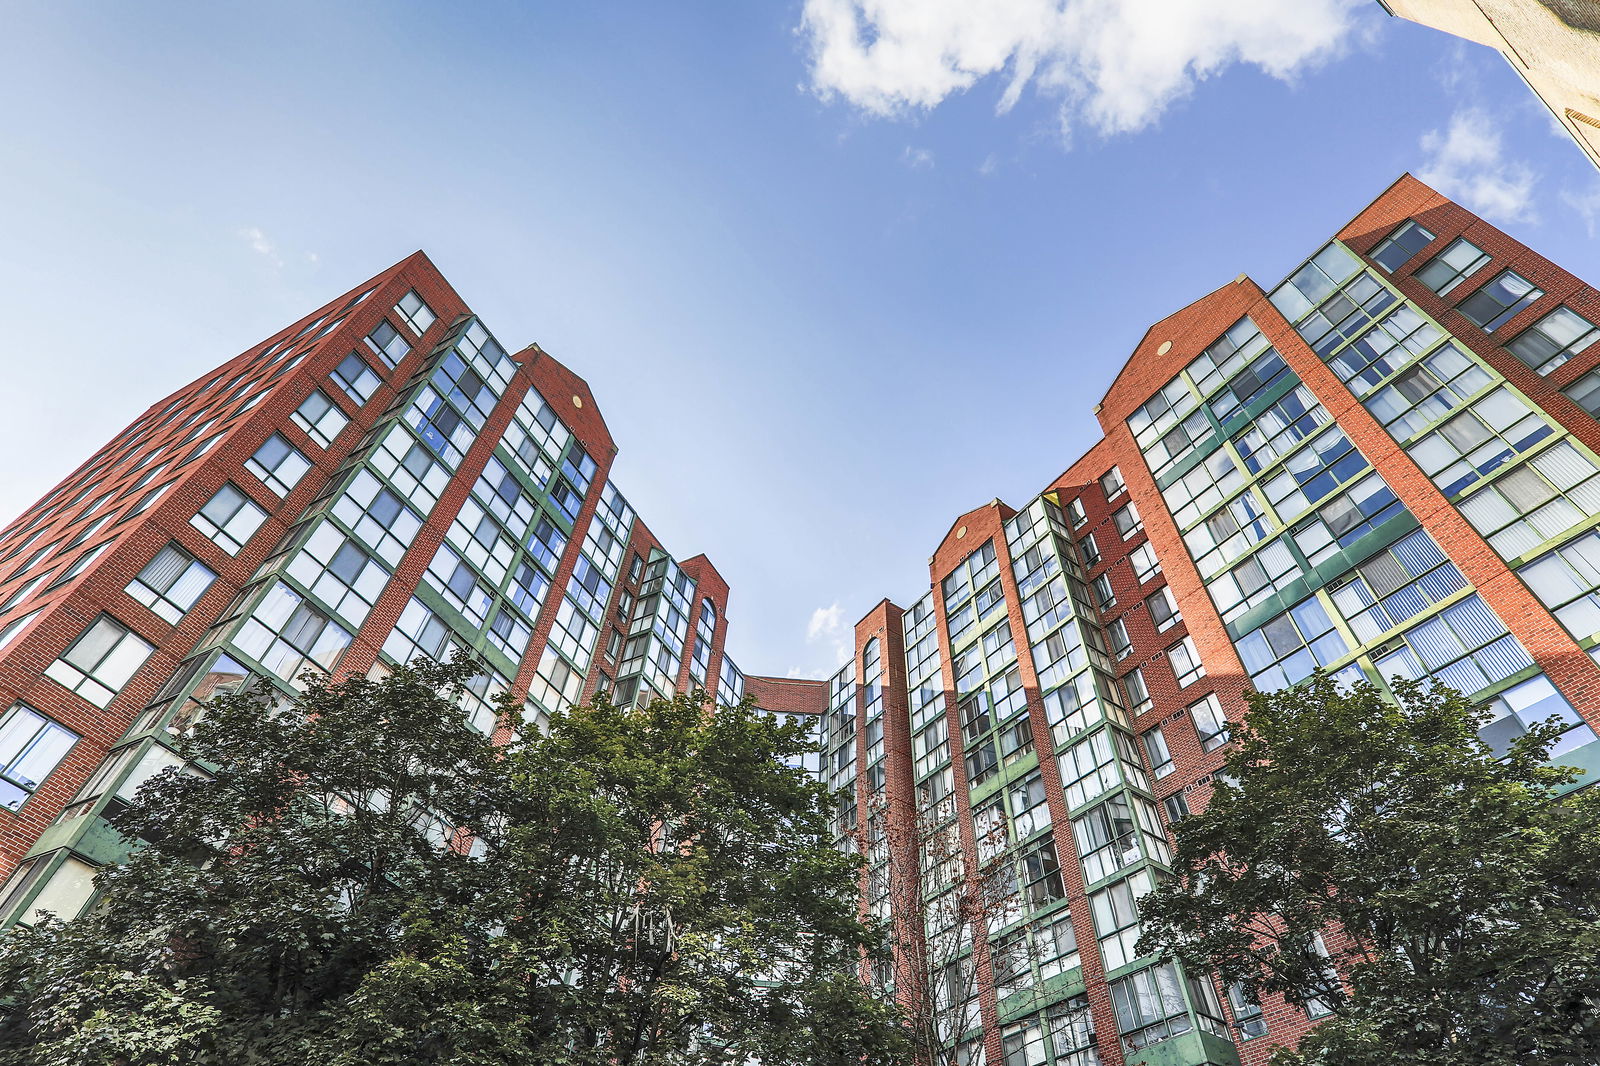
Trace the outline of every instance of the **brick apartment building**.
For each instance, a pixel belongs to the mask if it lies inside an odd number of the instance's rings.
[[[746,677],[723,655],[729,586],[704,556],[675,560],[607,480],[616,447],[585,383],[536,346],[508,356],[420,252],[152,408],[0,536],[0,878],[0,920],[25,922],[42,909],[74,914],[91,899],[93,870],[124,853],[104,815],[150,774],[177,761],[166,742],[191,725],[206,694],[249,683],[283,691],[306,665],[357,675],[466,645],[486,662],[464,713],[483,731],[506,736],[603,687],[624,701],[698,685],[818,719],[820,774],[837,790],[837,844],[865,852],[864,904],[891,922],[900,951],[874,978],[932,1017],[966,1064],[1252,1066],[1315,1022],[1302,1011],[1135,954],[1139,896],[1168,858],[1167,826],[1204,804],[1247,689],[1293,685],[1319,666],[1344,677],[1438,676],[1495,709],[1484,736],[1495,744],[1554,714],[1571,722],[1559,755],[1600,777],[1600,609],[1600,294],[1411,177],[1405,175],[1270,292],[1243,276],[1151,327],[1095,410],[1105,437],[1019,509],[994,500],[955,519],[930,559],[929,588],[905,607],[883,600],[857,624],[854,659],[827,682]],[[487,699],[506,690],[523,702],[520,721],[496,720]],[[957,903],[968,890],[984,902],[977,915]]]
[[[997,500],[957,517],[931,556],[928,592],[904,607],[884,600],[856,625],[855,659],[832,679],[822,761],[828,782],[845,790],[834,822],[842,844],[865,850],[868,902],[908,945],[889,974],[903,999],[931,1003],[962,1062],[1030,1066],[1257,1064],[1315,1023],[1304,1011],[1135,954],[1139,896],[1168,858],[1167,826],[1204,805],[1247,689],[1292,686],[1319,666],[1343,678],[1435,675],[1493,708],[1482,736],[1498,745],[1553,714],[1571,723],[1559,759],[1600,777],[1600,597],[1600,293],[1409,176],[1404,176],[1270,291],[1243,276],[1150,327],[1095,410],[1104,438],[1018,508]],[[964,885],[979,901],[976,923],[957,904]]]
[[[709,559],[671,557],[607,478],[617,449],[586,382],[535,346],[510,356],[420,252],[153,406],[0,535],[0,690],[0,878],[0,919],[28,921],[41,910],[74,915],[90,899],[93,871],[125,853],[105,817],[148,777],[180,761],[168,743],[192,724],[206,696],[243,685],[266,686],[292,697],[296,677],[309,666],[348,675],[378,675],[418,654],[442,658],[465,646],[485,662],[462,711],[483,732],[506,737],[604,686],[628,700],[700,686],[731,702],[746,693],[747,679],[725,653],[729,588]],[[820,704],[821,683],[748,679],[748,686],[774,711]],[[499,720],[493,698],[508,691],[522,701],[520,721]]]

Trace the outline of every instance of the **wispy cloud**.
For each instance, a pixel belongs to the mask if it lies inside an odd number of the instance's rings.
[[[849,661],[852,655],[851,631],[845,622],[841,605],[837,602],[827,607],[819,607],[814,610],[807,626],[806,643],[813,648],[818,656],[832,660],[825,665],[827,672],[831,672]],[[791,676],[795,676],[795,671],[791,670]]]
[[[934,164],[934,156],[931,150],[906,146],[902,155],[902,159],[905,164],[913,169],[933,168]]]
[[[1105,133],[1131,132],[1148,125],[1199,82],[1236,64],[1252,65],[1282,80],[1337,54],[1354,29],[1357,0],[1029,0],[805,0],[800,30],[811,47],[811,87],[825,98],[841,98],[870,113],[886,117],[925,110],[993,75],[1004,79],[996,111],[1008,112],[1028,87],[1058,102],[1064,131],[1084,122]]]
[[[1562,191],[1561,196],[1562,202],[1572,209],[1584,220],[1588,234],[1592,238],[1600,237],[1600,180],[1596,180],[1586,191],[1567,189]]]
[[[1503,223],[1530,222],[1534,217],[1532,193],[1537,180],[1533,170],[1524,163],[1506,158],[1499,129],[1492,118],[1482,109],[1471,107],[1456,110],[1445,130],[1432,130],[1423,135],[1420,144],[1427,157],[1417,177],[1491,221]]]
[[[238,236],[245,241],[252,251],[264,257],[276,267],[283,267],[283,260],[279,253],[276,245],[260,227],[242,227],[238,232]]]

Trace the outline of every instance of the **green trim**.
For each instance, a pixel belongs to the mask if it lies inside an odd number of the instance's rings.
[[[1259,628],[1267,621],[1325,587],[1332,580],[1346,573],[1378,552],[1420,527],[1420,522],[1412,512],[1404,510],[1353,542],[1349,547],[1338,550],[1308,573],[1296,578],[1280,590],[1226,626],[1230,639],[1235,642]]]

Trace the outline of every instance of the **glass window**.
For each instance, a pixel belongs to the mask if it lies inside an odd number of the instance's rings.
[[[1330,495],[1342,484],[1350,481],[1370,467],[1366,459],[1354,446],[1338,426],[1329,426],[1288,458],[1279,472],[1265,481],[1263,489],[1269,501],[1285,519],[1301,513]]]
[[[1101,574],[1091,581],[1090,586],[1097,608],[1103,611],[1115,605],[1116,597],[1112,588],[1107,574]]]
[[[1212,751],[1226,744],[1229,739],[1228,724],[1223,714],[1218,697],[1213,693],[1206,696],[1201,702],[1191,705],[1188,709],[1204,751]]]
[[[1128,780],[1143,788],[1146,784],[1138,756],[1133,750],[1131,738],[1116,730],[1102,729],[1058,753],[1057,761],[1068,808],[1076,808]]]
[[[1067,503],[1066,512],[1073,529],[1079,528],[1086,520],[1086,513],[1081,500],[1075,497]]]
[[[1144,1047],[1171,1036],[1190,1031],[1193,1026],[1187,1010],[1177,970],[1173,964],[1165,963],[1112,982],[1109,986],[1119,1030],[1127,1046],[1132,1049]]]
[[[1142,735],[1141,739],[1148,762],[1154,775],[1158,779],[1171,773],[1176,769],[1161,726],[1157,726]]]
[[[190,524],[230,554],[237,553],[266,520],[267,514],[231,482],[223,485],[199,512],[190,519]]]
[[[1357,396],[1365,396],[1385,378],[1409,363],[1444,336],[1440,330],[1408,305],[1402,304],[1379,320],[1347,346],[1324,356],[1329,365]]]
[[[1301,385],[1274,402],[1253,418],[1248,426],[1230,438],[1250,473],[1258,473],[1292,450],[1330,421],[1330,417],[1305,386]]]
[[[1209,406],[1214,416],[1220,421],[1232,419],[1269,389],[1290,377],[1286,363],[1275,350],[1270,348],[1235,373],[1224,389],[1211,399]]]
[[[349,422],[348,418],[328,396],[316,388],[292,415],[292,421],[314,441],[325,449]]]
[[[1228,1000],[1235,1019],[1235,1023],[1241,1042],[1268,1034],[1268,1026],[1264,1018],[1263,1011],[1255,994],[1242,982],[1234,982],[1228,986]]]
[[[1137,714],[1149,709],[1152,703],[1142,671],[1142,667],[1136,667],[1122,678],[1130,701],[1130,709]]]
[[[1556,740],[1549,753],[1553,759],[1595,740],[1596,735],[1543,673],[1499,693],[1486,702],[1485,707],[1491,715],[1490,720],[1479,729],[1478,736],[1498,754],[1505,754],[1513,741],[1535,724],[1553,720],[1567,727],[1568,731]]]
[[[1183,687],[1205,676],[1206,672],[1191,637],[1186,636],[1177,644],[1167,649],[1166,655],[1175,675],[1179,687]]]
[[[331,513],[353,531],[357,538],[377,552],[391,567],[397,565],[421,528],[421,520],[398,496],[364,468],[352,479],[347,490],[334,504]]]
[[[1332,600],[1361,643],[1368,642],[1466,587],[1465,579],[1424,530],[1417,530],[1387,549],[1382,550],[1345,575],[1329,583],[1328,588]]]
[[[1150,597],[1146,602],[1157,632],[1164,632],[1183,620],[1170,587],[1163,586],[1157,593]]]
[[[1397,270],[1418,253],[1435,238],[1434,234],[1413,220],[1409,219],[1371,250],[1370,257],[1388,272]]]
[[[1315,668],[1328,665],[1348,653],[1349,647],[1320,601],[1313,595],[1266,622],[1262,626],[1236,641],[1240,656],[1256,687],[1262,691],[1269,691],[1294,685],[1310,676]]]
[[[1108,501],[1113,499],[1127,489],[1125,483],[1118,467],[1114,466],[1098,480]]]
[[[275,583],[241,627],[235,643],[238,649],[281,679],[294,684],[302,671],[314,668],[330,673],[353,636],[290,586],[280,581]]]
[[[1490,256],[1465,239],[1456,239],[1438,256],[1416,271],[1415,277],[1438,295],[1445,296],[1490,261]]]
[[[311,463],[280,434],[273,433],[245,464],[245,468],[260,479],[267,487],[279,496],[287,496],[311,467]]]
[[[287,568],[287,573],[344,620],[359,626],[387,584],[391,571],[377,558],[331,523],[322,521]]]
[[[1360,270],[1362,263],[1339,243],[1331,243],[1297,271],[1282,285],[1271,293],[1270,300],[1290,322],[1297,322],[1309,311],[1332,294],[1345,279]]]
[[[406,293],[394,307],[395,314],[419,337],[436,320],[436,316],[416,292],[412,290]]]
[[[391,369],[407,356],[411,349],[409,342],[386,320],[379,323],[365,340],[366,347],[377,356]]]
[[[1408,446],[1406,451],[1430,477],[1446,496],[1455,495],[1551,435],[1554,431],[1546,421],[1507,387],[1501,386],[1474,403],[1471,407],[1453,416]]]
[[[1141,932],[1137,899],[1152,890],[1150,875],[1142,871],[1124,880],[1116,882],[1090,895],[1089,899],[1102,958],[1106,969],[1111,970],[1124,966],[1138,958],[1134,946]]]
[[[1600,328],[1566,306],[1561,306],[1542,318],[1505,345],[1506,349],[1538,373],[1549,373],[1591,345],[1596,339],[1600,339]]]
[[[1130,553],[1129,558],[1136,579],[1141,583],[1148,581],[1156,574],[1161,573],[1161,566],[1151,545],[1147,543],[1140,545]]]
[[[1132,649],[1132,641],[1127,631],[1124,619],[1118,618],[1111,622],[1107,629],[1107,636],[1113,658],[1119,660],[1131,653]]]
[[[1085,565],[1091,567],[1098,565],[1102,557],[1101,551],[1093,534],[1089,534],[1078,543],[1084,559]]]
[[[1113,513],[1113,522],[1121,537],[1126,540],[1143,529],[1138,510],[1134,503],[1130,502]]]
[[[1431,678],[1471,696],[1534,664],[1532,658],[1476,593],[1403,633],[1400,641],[1374,654],[1374,664],[1382,678],[1398,677],[1423,681]]]
[[[1600,418],[1600,369],[1588,373],[1563,389],[1564,393],[1593,417]]]
[[[108,615],[102,615],[46,669],[45,674],[100,708],[106,707],[154,650],[154,646]]]
[[[0,721],[0,806],[14,812],[58,765],[79,738],[76,734],[51,721],[27,705],[18,702]]]
[[[1538,598],[1577,641],[1586,643],[1600,636],[1600,533],[1589,531],[1519,568],[1518,574]]]
[[[1600,469],[1568,440],[1562,440],[1469,495],[1458,509],[1504,558],[1511,560],[1533,551],[1547,541],[1562,535],[1583,519],[1600,513]]]
[[[175,544],[169,544],[153,558],[127,587],[127,593],[174,626],[209,588],[217,575]]]
[[[1162,802],[1169,825],[1184,818],[1190,816],[1191,812],[1185,796],[1181,791],[1165,798]]]
[[[1493,332],[1544,294],[1542,290],[1513,271],[1506,270],[1463,300],[1458,309],[1470,320],[1488,332]]]
[[[379,376],[357,352],[350,352],[332,372],[332,379],[351,399],[358,407],[364,405],[372,396],[383,381]]]

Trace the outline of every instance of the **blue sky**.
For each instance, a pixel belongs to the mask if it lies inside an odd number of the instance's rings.
[[[1094,441],[1093,405],[1147,325],[1243,272],[1273,282],[1407,168],[1425,175],[1579,275],[1600,280],[1600,180],[1497,54],[1389,17],[1359,0],[999,0],[822,0],[712,3],[133,5],[11,2],[0,55],[0,310],[5,311],[10,417],[0,421],[0,513],[15,515],[152,402],[413,250],[423,247],[509,348],[537,341],[589,380],[623,450],[613,477],[680,558],[706,551],[732,583],[730,652],[748,672],[831,671],[839,633],[884,595],[905,605],[927,588],[926,559],[954,515],[997,496],[1020,505]]]

